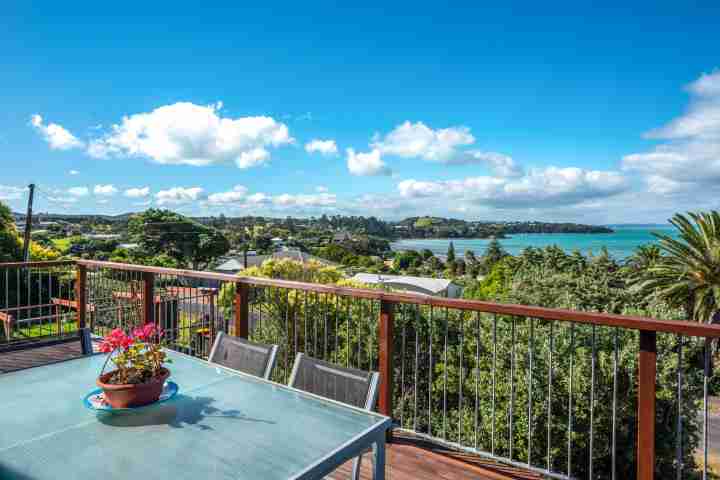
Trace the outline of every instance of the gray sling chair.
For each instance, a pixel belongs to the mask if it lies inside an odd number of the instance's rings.
[[[379,379],[379,373],[343,367],[321,360],[310,357],[302,353],[297,353],[288,386],[367,410],[372,410],[377,400]],[[359,480],[362,454],[353,461],[352,480]]]
[[[4,345],[0,343],[0,374],[45,365],[93,354],[93,349],[89,328],[83,328],[72,334],[57,335],[14,341]]]
[[[209,358],[209,362],[218,364],[245,373],[266,379],[270,379],[275,363],[278,346],[251,342],[245,339],[237,337],[232,337],[223,332],[219,332],[211,351]]]

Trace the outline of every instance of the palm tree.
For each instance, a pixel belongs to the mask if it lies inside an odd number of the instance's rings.
[[[649,293],[655,292],[673,306],[684,308],[689,318],[702,323],[720,323],[720,313],[718,309],[720,305],[720,212],[712,211],[708,213],[688,213],[689,218],[681,214],[677,214],[669,221],[679,231],[679,238],[676,239],[664,234],[654,234],[659,240],[659,246],[664,255],[657,261],[646,268],[639,282],[640,290]]]
[[[634,271],[641,272],[654,265],[662,259],[662,252],[659,246],[654,244],[645,244],[647,245],[642,245],[637,248],[634,253],[627,261],[627,266],[631,268]]]

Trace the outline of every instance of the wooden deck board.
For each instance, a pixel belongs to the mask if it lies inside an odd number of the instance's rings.
[[[3,352],[0,352],[0,374],[43,365],[65,360],[82,356],[82,351],[79,339],[77,342],[72,342],[36,348]]]
[[[499,464],[474,455],[454,451],[409,435],[400,434],[395,436],[393,443],[387,445],[386,476],[387,480],[428,480],[432,479],[449,480],[540,480],[541,476],[524,470]],[[351,480],[352,462],[348,462],[327,478],[334,480]],[[361,465],[361,480],[372,480],[370,454],[366,454]]]

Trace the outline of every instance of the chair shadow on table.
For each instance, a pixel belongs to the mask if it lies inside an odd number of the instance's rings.
[[[171,400],[161,404],[144,407],[140,410],[123,413],[103,414],[98,416],[101,423],[115,427],[135,427],[155,425],[167,425],[173,428],[183,428],[191,426],[203,430],[214,430],[203,421],[208,418],[220,418],[243,422],[248,422],[272,424],[277,423],[271,420],[247,416],[237,409],[224,410],[213,406],[215,399],[211,397],[193,396],[179,394]]]
[[[5,480],[36,480],[35,478],[28,475],[20,472],[0,462],[0,479]]]

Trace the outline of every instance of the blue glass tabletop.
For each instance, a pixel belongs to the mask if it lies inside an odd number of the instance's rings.
[[[82,398],[91,390],[105,357],[93,356],[7,374],[0,376],[0,477],[4,480],[86,479],[284,479],[293,477],[365,433],[389,427],[389,421],[386,417],[337,404],[282,386],[227,370],[171,351],[172,380],[179,385],[179,393],[169,402],[134,412],[119,414],[98,414],[83,407]]]

